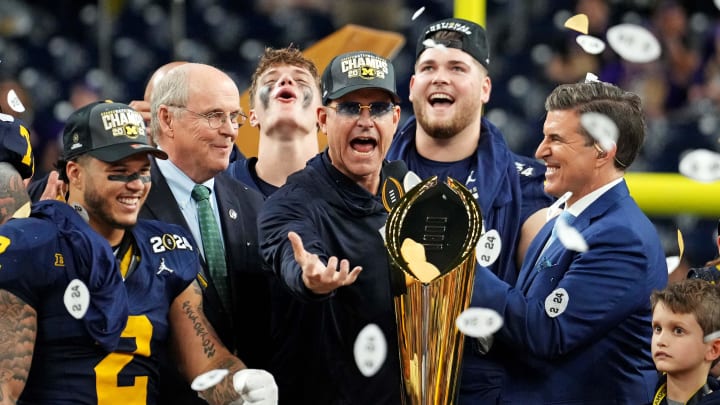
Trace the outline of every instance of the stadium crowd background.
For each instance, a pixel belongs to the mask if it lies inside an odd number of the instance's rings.
[[[14,88],[28,110],[20,116],[31,126],[39,176],[51,168],[57,157],[62,123],[73,110],[95,99],[108,98],[125,102],[142,97],[145,84],[154,69],[170,60],[185,60],[212,64],[232,75],[241,90],[247,88],[258,57],[266,46],[282,47],[292,43],[302,50],[348,23],[400,32],[409,40],[394,60],[401,98],[407,100],[407,87],[414,59],[414,39],[428,22],[453,15],[452,0],[165,0],[161,1],[143,0],[1,0],[0,5],[0,106],[8,90]],[[583,80],[587,72],[642,95],[649,132],[641,155],[631,169],[635,171],[676,172],[683,152],[700,148],[720,151],[720,0],[487,0],[487,27],[491,45],[490,75],[493,81],[492,97],[485,114],[502,129],[512,150],[531,156],[540,140],[544,111],[543,100],[557,84]],[[599,55],[586,54],[574,41],[578,33],[563,27],[564,20],[577,13],[589,15],[590,34],[602,39],[607,28],[620,23],[636,23],[651,30],[662,44],[662,55],[655,63],[635,64],[623,61],[609,48]],[[654,218],[668,255],[678,254],[676,228],[681,230],[685,239],[685,258],[689,265],[699,266],[716,256],[717,218],[701,218],[680,212],[674,217]],[[406,101],[402,105],[405,117],[411,114],[411,105]],[[716,204],[720,196],[706,196],[708,204]],[[425,11],[413,20],[412,15],[423,6]]]

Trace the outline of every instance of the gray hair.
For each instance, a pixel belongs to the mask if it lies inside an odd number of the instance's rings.
[[[185,107],[189,99],[188,71],[191,64],[185,64],[172,69],[155,85],[150,102],[151,106],[151,118],[150,125],[154,143],[160,145],[160,124],[158,121],[158,112],[161,105]]]

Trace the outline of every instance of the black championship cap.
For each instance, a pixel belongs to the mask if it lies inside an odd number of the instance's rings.
[[[434,22],[425,27],[422,34],[418,40],[416,48],[416,61],[425,49],[432,47],[436,44],[440,44],[446,47],[460,49],[469,54],[487,68],[490,62],[489,55],[489,47],[485,31],[483,27],[473,22],[467,20],[455,18],[450,18]],[[426,42],[432,35],[439,31],[444,31],[457,32],[462,34],[460,41],[450,40],[432,40],[435,42]]]
[[[63,159],[67,161],[83,154],[88,154],[100,160],[107,162],[116,162],[134,154],[143,153],[151,154],[160,159],[167,159],[167,153],[148,144],[146,134],[145,126],[142,116],[128,105],[107,100],[92,103],[77,110],[67,119],[63,134]]]
[[[342,54],[333,58],[323,73],[321,83],[323,104],[327,105],[330,101],[341,97],[356,90],[367,88],[374,88],[385,90],[391,94],[395,103],[399,103],[400,99],[396,91],[394,68],[390,61],[371,52],[362,51]]]
[[[34,171],[34,160],[30,140],[30,136],[29,132],[22,122],[22,121],[9,115],[0,113],[0,162],[6,162],[11,164],[18,172],[22,178],[28,178],[32,176]]]

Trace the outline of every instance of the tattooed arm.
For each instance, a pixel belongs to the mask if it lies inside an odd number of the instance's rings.
[[[0,405],[15,404],[25,386],[31,364],[37,329],[37,320],[35,310],[20,299],[7,291],[0,289]]]
[[[172,345],[175,350],[179,369],[188,381],[200,374],[215,369],[229,369],[231,373],[219,384],[203,392],[203,397],[212,404],[228,404],[241,398],[233,386],[233,374],[239,370],[247,368],[243,362],[231,354],[223,344],[205,316],[203,310],[201,289],[195,280],[191,285],[174,300],[170,310],[170,318],[173,340]]]
[[[30,201],[25,185],[21,176],[11,164],[4,162],[0,162],[0,224],[4,223],[21,207]]]

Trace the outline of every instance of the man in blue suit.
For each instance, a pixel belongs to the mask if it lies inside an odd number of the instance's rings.
[[[590,82],[558,86],[546,100],[547,116],[544,125],[544,137],[536,152],[536,157],[545,161],[547,169],[545,191],[557,198],[570,191],[563,216],[572,215],[566,222],[576,229],[587,244],[588,250],[580,252],[566,248],[562,241],[551,234],[557,219],[550,219],[531,243],[517,282],[511,285],[501,280],[487,269],[478,266],[475,294],[482,302],[473,303],[496,310],[504,318],[504,325],[494,337],[493,351],[502,354],[507,372],[500,403],[521,404],[637,404],[651,401],[656,377],[650,353],[651,328],[650,293],[666,286],[667,270],[662,248],[654,227],[630,196],[623,175],[637,155],[644,138],[644,125],[639,96],[606,83]],[[581,115],[588,112],[602,113],[616,123],[619,134],[617,141],[609,145],[598,141],[581,125]]]

